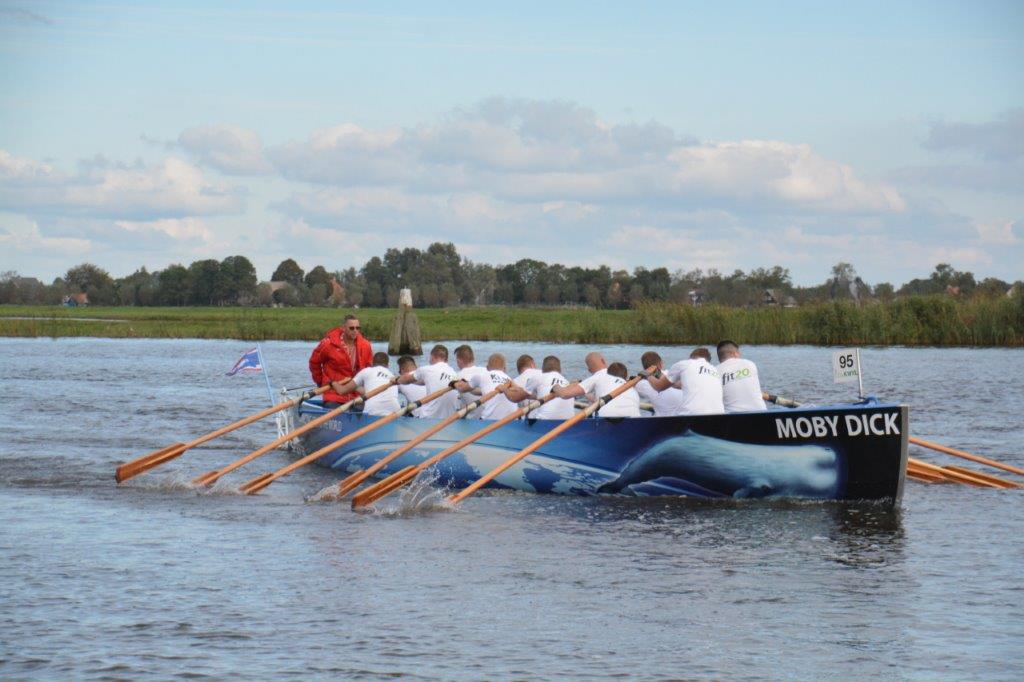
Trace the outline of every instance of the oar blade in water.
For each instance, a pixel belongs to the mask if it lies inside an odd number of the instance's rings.
[[[177,443],[127,463],[123,464],[116,469],[115,476],[116,483],[121,483],[145,472],[179,456],[187,449],[186,444],[182,443]]]
[[[270,485],[274,473],[270,472],[257,477],[247,482],[240,487],[240,491],[247,494],[254,494],[257,492]]]
[[[415,478],[418,473],[418,466],[411,465],[355,495],[352,500],[351,509],[356,510],[390,494],[408,483]]]

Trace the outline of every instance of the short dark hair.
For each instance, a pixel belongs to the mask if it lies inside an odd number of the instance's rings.
[[[661,356],[657,353],[653,351],[646,351],[641,357],[641,365],[644,370],[652,366],[656,366],[662,362]]]
[[[698,348],[693,350],[690,355],[691,359],[701,358],[709,362],[711,361],[711,354],[707,349],[703,347]]]
[[[389,357],[387,353],[383,352],[376,352],[373,356],[373,365],[378,366],[389,367]]]
[[[607,369],[607,373],[610,375],[625,379],[627,378],[628,372],[627,368],[622,362],[612,362]]]
[[[467,344],[463,344],[454,349],[454,354],[456,358],[464,362],[471,362],[475,361],[474,353],[471,347]]]
[[[517,370],[520,374],[527,365],[534,364],[534,360],[531,356],[527,354],[523,354],[518,358],[516,364]]]
[[[447,347],[442,344],[437,344],[431,349],[430,354],[431,357],[436,357],[446,361],[448,360],[449,354]]]
[[[415,365],[415,360],[412,356],[408,355],[403,355],[398,358],[397,364],[399,369],[405,366],[411,365]]]
[[[550,355],[543,358],[542,369],[543,372],[549,372],[553,371],[557,372],[561,372],[561,367],[559,358],[556,356]]]
[[[717,344],[716,351],[719,361],[721,361],[723,353],[738,352],[739,348],[735,342],[730,340],[722,340]]]
[[[343,322],[346,322],[354,320],[358,321],[358,317],[355,315],[350,313],[350,314],[345,315],[344,319],[343,317]]]

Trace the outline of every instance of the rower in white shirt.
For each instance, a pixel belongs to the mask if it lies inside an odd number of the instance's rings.
[[[407,403],[411,403],[423,398],[426,394],[426,390],[425,386],[415,383],[399,384],[398,389],[401,395],[406,399]],[[416,361],[412,356],[404,355],[398,359],[398,369],[399,375],[412,374],[417,368]],[[423,417],[423,407],[414,410],[411,414],[415,417]]]
[[[673,386],[661,391],[655,390],[647,379],[643,379],[635,387],[638,394],[642,400],[651,404],[655,417],[680,415],[682,411],[683,399],[682,390]],[[664,370],[663,361],[660,355],[653,351],[648,351],[641,356],[641,366],[645,368],[655,367],[659,372]]]
[[[372,416],[383,416],[401,409],[398,399],[398,389],[395,385],[395,376],[388,367],[389,363],[389,356],[383,352],[378,352],[373,355],[373,365],[360,370],[354,377],[346,381],[339,389],[342,394],[351,392],[358,387],[363,395],[383,385],[392,385],[388,389],[366,400],[363,409],[363,413]]]
[[[762,391],[756,365],[749,360],[741,358],[738,346],[734,341],[724,340],[717,345],[717,353],[719,364],[717,368],[722,380],[724,407],[726,412],[743,412],[766,411],[767,407],[762,397]]]
[[[446,388],[457,378],[457,372],[447,364],[448,350],[444,345],[438,344],[431,349],[429,365],[418,368],[409,374],[403,374],[398,379],[399,385],[413,383],[425,385],[426,394],[431,394],[441,389]],[[443,419],[453,414],[458,408],[458,397],[457,392],[451,391],[438,397],[419,408],[422,417],[426,418]]]
[[[617,362],[609,365],[600,353],[590,352],[584,360],[591,375],[579,383],[553,389],[556,394],[563,398],[573,398],[586,395],[592,402],[606,395],[626,382],[627,370],[625,365]],[[640,398],[635,389],[629,388],[598,410],[598,417],[640,417]]]
[[[504,356],[500,353],[495,353],[489,357],[486,371],[477,373],[467,381],[459,381],[455,387],[463,393],[463,400],[468,395],[472,395],[473,399],[489,393],[500,386],[512,381],[506,372],[506,364]],[[471,413],[480,413],[478,418],[486,420],[495,420],[500,419],[512,413],[518,408],[518,404],[511,402],[504,394],[499,393]]]
[[[710,363],[710,353],[704,348],[696,348],[690,355],[689,359],[680,361],[671,366],[668,371],[663,373],[659,371],[648,377],[648,381],[654,390],[663,391],[673,386],[682,389],[682,400],[679,415],[724,414],[721,379],[718,372]]]
[[[454,350],[454,354],[458,370],[458,380],[469,383],[474,377],[487,372],[484,368],[475,365],[475,356],[471,346],[463,344],[459,346]],[[460,393],[461,405],[458,407],[464,407],[475,400],[475,396],[470,393]],[[474,419],[479,419],[483,417],[480,409],[469,412],[465,418]]]
[[[540,372],[533,368],[532,372],[522,371],[505,393],[509,400],[516,402],[524,401],[532,397],[539,399],[547,396],[555,386],[567,386],[569,383],[561,373],[560,360],[555,356],[545,356]],[[529,413],[529,417],[535,419],[566,419],[574,415],[574,402],[570,399],[553,398],[537,409]]]

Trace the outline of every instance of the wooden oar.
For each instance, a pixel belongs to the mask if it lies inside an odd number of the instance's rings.
[[[1020,475],[1024,475],[1024,469],[993,460],[987,458],[926,441],[913,437],[909,437],[909,442],[919,446],[931,449],[940,452],[965,459]]]
[[[416,465],[411,465],[360,491],[352,498],[352,509],[355,510],[385,496],[411,482],[422,471],[434,465],[450,455],[480,439],[484,436],[532,411],[557,396],[552,392],[540,399],[532,401],[501,419],[495,421],[484,428],[466,437]]]
[[[500,387],[493,390],[469,403],[452,415],[431,427],[364,470],[358,471],[339,482],[335,491],[331,491],[326,494],[328,498],[333,497],[342,498],[371,476],[375,474],[387,465],[445,427],[461,419],[500,393]],[[507,382],[503,386],[507,387],[512,382]]]
[[[365,396],[361,395],[285,434],[264,446],[220,469],[207,472],[193,479],[192,484],[207,486],[211,485],[224,475],[277,448],[281,445],[309,431],[393,386],[394,380],[368,392]]]
[[[242,485],[240,489],[244,493],[253,494],[266,487],[275,480],[305,465],[318,459],[324,455],[377,429],[405,415],[452,390],[452,387],[445,387],[409,404],[338,440],[333,442],[306,456],[274,472],[262,475],[251,480]]]
[[[207,434],[187,443],[178,443],[167,447],[121,465],[116,469],[115,479],[119,484],[174,459],[190,449],[277,412],[296,405],[313,396],[322,394],[331,387],[327,385],[318,388],[311,393],[306,393],[296,398],[280,403]]]
[[[911,458],[908,458],[908,467],[912,463],[916,470],[943,476],[949,480],[979,487],[1001,488],[1008,487],[1014,487],[1014,484],[1008,481],[1009,486],[992,482],[982,477],[956,471]]]
[[[631,388],[656,368],[652,368],[647,372],[643,372],[622,384],[618,386],[608,394],[600,398],[579,413],[566,420],[494,469],[457,493],[450,496],[447,501],[456,505],[521,460],[577,423],[601,408],[622,393]]]

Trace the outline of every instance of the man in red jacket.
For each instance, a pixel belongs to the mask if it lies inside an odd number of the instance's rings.
[[[361,327],[357,317],[350,314],[345,317],[342,326],[331,329],[319,343],[310,356],[309,367],[313,380],[319,387],[330,381],[333,387],[324,393],[323,398],[325,407],[334,408],[357,397],[358,392],[339,393],[335,390],[362,369],[372,365],[372,345],[360,334]]]

